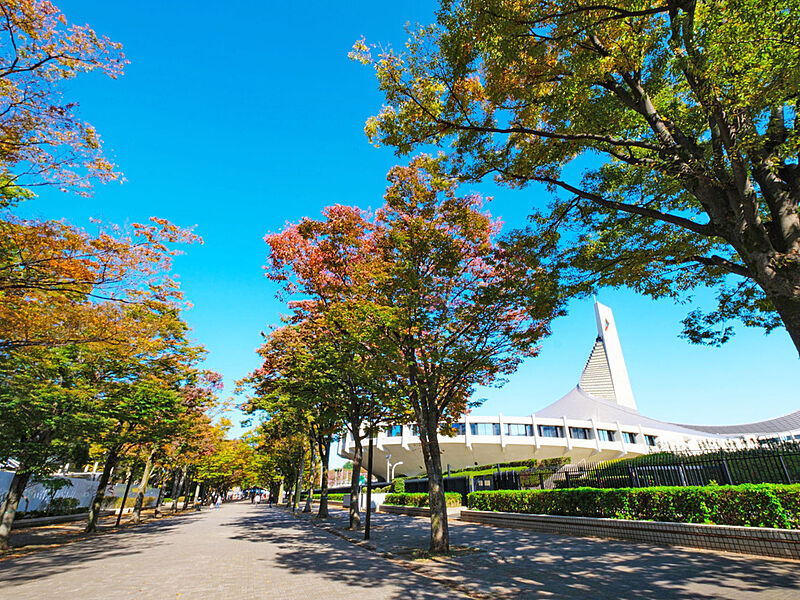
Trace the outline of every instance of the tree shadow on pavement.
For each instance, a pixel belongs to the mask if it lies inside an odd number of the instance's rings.
[[[256,542],[269,542],[278,548],[276,554],[269,559],[294,574],[312,573],[330,580],[348,585],[361,592],[366,597],[373,597],[421,600],[465,597],[458,592],[407,570],[388,561],[384,558],[314,527],[305,519],[295,519],[292,515],[281,510],[273,509],[268,514],[242,517],[225,524],[233,529],[231,538]]]
[[[165,518],[159,521],[148,522],[132,527],[104,532],[98,535],[91,535],[51,548],[46,548],[18,556],[0,557],[0,582],[20,584],[29,581],[36,580],[75,569],[86,567],[86,562],[118,556],[129,556],[142,551],[141,537],[153,534],[162,534],[172,530],[183,523],[187,522],[186,515],[179,518]],[[148,541],[151,548],[154,541]]]
[[[438,580],[460,585],[464,589],[494,597],[523,598],[584,598],[690,599],[800,598],[800,566],[796,562],[734,554],[656,546],[605,539],[572,537],[525,530],[485,526],[454,521],[450,523],[451,544],[475,548],[482,551],[453,557],[414,563],[415,568]],[[381,513],[374,515],[371,542],[379,551],[396,553],[409,548],[427,548],[429,543],[429,520]],[[346,515],[332,513],[331,525],[343,528],[347,525]]]

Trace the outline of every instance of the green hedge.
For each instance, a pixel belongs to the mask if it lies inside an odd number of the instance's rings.
[[[422,507],[429,507],[429,497],[428,493],[398,493],[396,494],[388,494],[384,501],[385,504],[405,506]],[[449,507],[460,507],[462,504],[462,497],[460,493],[455,492],[445,493],[446,505]]]
[[[107,496],[103,498],[102,507],[104,508],[111,509],[115,509],[119,508],[122,502],[122,497],[115,497]],[[136,494],[127,496],[125,504],[125,508],[129,508],[134,507],[136,500]],[[151,504],[155,504],[156,497],[146,496],[143,499],[143,507],[147,507]],[[183,502],[183,495],[179,499],[179,504]]]
[[[616,518],[620,519],[753,526],[776,528],[800,529],[800,485],[745,484],[737,486],[624,488],[614,489],[582,488],[558,490],[488,491],[475,492],[468,494],[468,508],[477,510],[538,514]]]

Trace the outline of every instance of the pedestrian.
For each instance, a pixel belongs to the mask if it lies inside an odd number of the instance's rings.
[[[255,497],[255,502],[256,504],[260,504],[261,500],[261,495],[257,493]]]
[[[216,509],[220,509],[221,507],[222,501],[222,497],[220,496],[217,497],[216,506],[215,504]]]

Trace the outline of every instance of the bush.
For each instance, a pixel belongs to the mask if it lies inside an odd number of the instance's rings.
[[[390,488],[390,493],[400,494],[405,493],[405,478],[396,478],[392,480]]]
[[[622,488],[615,489],[581,488],[559,490],[485,491],[469,493],[468,498],[469,509],[521,513],[614,518],[621,519],[750,526],[800,529],[800,485],[745,484],[736,486]]]
[[[426,493],[398,493],[387,495],[384,501],[385,504],[402,506],[425,507],[429,507],[429,495]],[[460,507],[462,504],[462,497],[460,493],[454,492],[445,493],[446,506],[451,507]]]
[[[106,496],[102,503],[102,508],[113,509],[119,509],[123,498],[119,497]],[[135,505],[136,495],[128,496],[125,503],[125,508],[131,508]],[[142,506],[145,507],[155,502],[156,498],[149,496],[144,496]],[[183,497],[179,497],[179,504],[183,502]]]
[[[79,502],[79,498],[67,497],[61,497],[55,498],[48,504],[47,512],[52,515],[56,515],[71,514],[74,509],[78,508]]]

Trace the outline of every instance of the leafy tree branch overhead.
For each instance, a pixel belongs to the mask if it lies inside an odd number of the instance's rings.
[[[730,319],[771,330],[782,323],[800,352],[800,180],[797,107],[800,84],[800,4],[795,0],[618,0],[600,5],[583,1],[444,0],[433,25],[414,30],[404,52],[385,51],[375,58],[364,40],[357,42],[351,56],[375,69],[386,103],[382,111],[367,122],[366,133],[374,143],[394,146],[401,155],[427,143],[446,147],[453,170],[475,181],[489,174],[514,187],[543,182],[553,194],[552,202],[534,212],[530,235],[538,238],[535,244],[559,266],[570,266],[565,282],[567,293],[585,293],[598,285],[627,286],[654,297],[688,298],[694,289],[714,287],[719,303],[709,312],[694,311],[685,321],[685,335],[694,342],[720,343],[731,337]],[[567,176],[565,167],[579,157],[603,162],[578,180]]]

